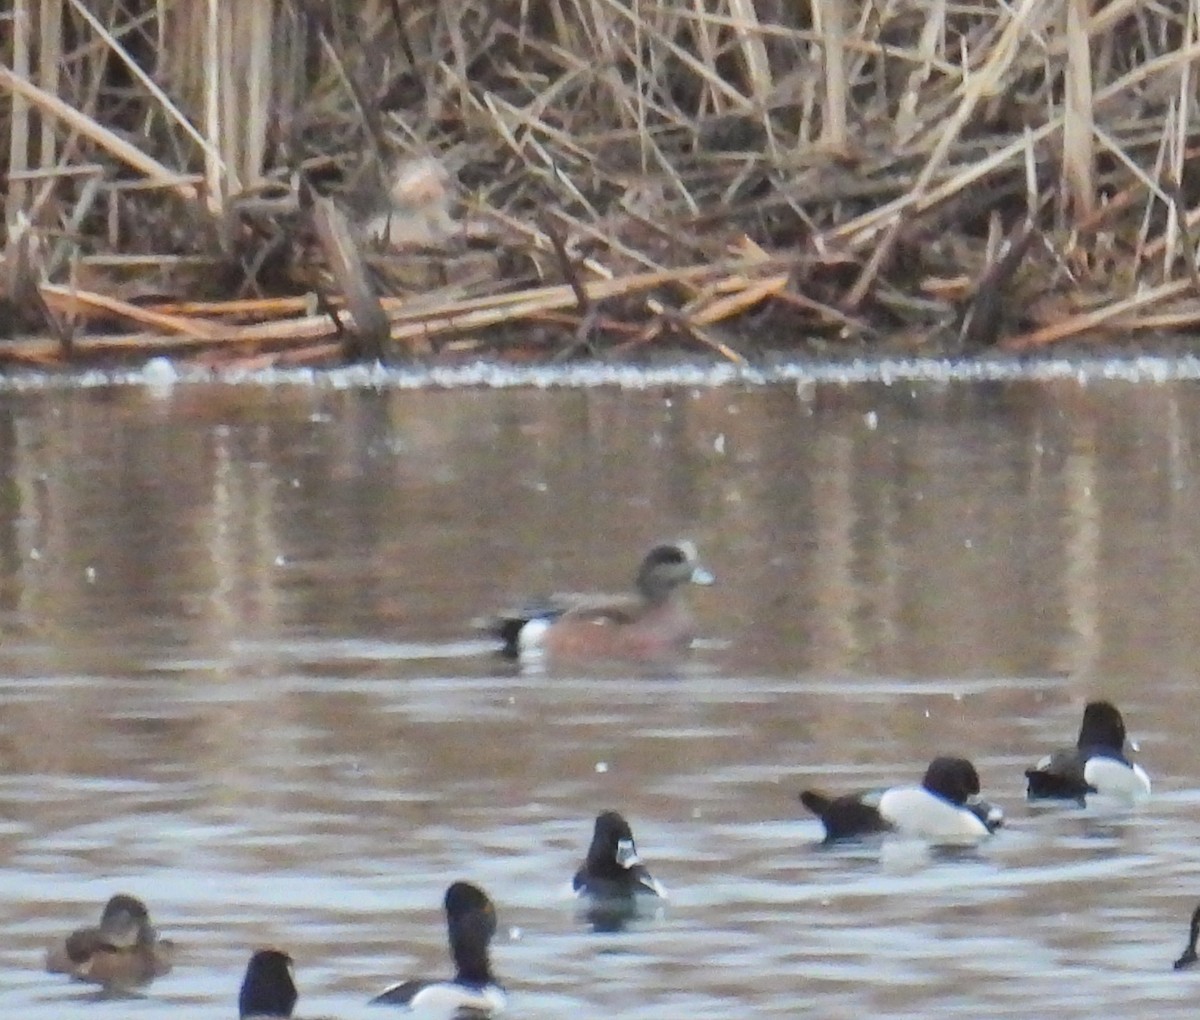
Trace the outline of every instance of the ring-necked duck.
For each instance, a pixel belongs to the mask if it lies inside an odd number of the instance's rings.
[[[689,541],[655,546],[644,556],[636,576],[634,592],[621,596],[562,594],[535,600],[497,616],[492,625],[502,644],[502,653],[513,658],[539,655],[571,659],[604,658],[642,660],[662,659],[686,650],[693,638],[694,624],[681,590],[688,583],[711,585],[714,576],[699,564],[695,548]]]
[[[130,988],[145,984],[170,971],[175,947],[171,941],[158,939],[144,903],[132,895],[118,894],[110,898],[103,910],[99,924],[79,929],[71,933],[62,944],[52,946],[47,953],[46,968],[50,972],[70,974],[75,979],[115,988]]]
[[[297,990],[294,981],[294,967],[292,958],[285,952],[275,949],[259,949],[253,953],[248,963],[239,994],[239,1015],[242,1020],[253,1018],[290,1018],[298,998]]]
[[[999,808],[979,799],[980,783],[975,767],[968,759],[953,757],[937,757],[928,767],[920,785],[902,786],[843,795],[831,798],[812,790],[802,792],[799,799],[811,811],[820,817],[825,827],[827,842],[881,832],[894,831],[941,843],[973,842],[987,836],[1003,824],[1003,814]]]
[[[1026,771],[1029,799],[1068,799],[1083,801],[1090,793],[1132,801],[1144,799],[1151,793],[1150,779],[1145,771],[1126,757],[1124,750],[1126,732],[1121,713],[1110,702],[1098,701],[1086,705],[1076,746],[1055,751]]]
[[[461,1010],[487,1014],[502,1010],[507,996],[492,975],[489,958],[489,943],[497,928],[495,909],[487,895],[475,885],[458,880],[449,887],[444,898],[451,954],[457,968],[452,980],[406,980],[390,986],[371,1000],[372,1004],[399,1005],[415,1009]]]
[[[1191,965],[1197,961],[1197,941],[1200,936],[1200,906],[1197,906],[1191,917],[1188,941],[1184,951],[1174,963],[1174,969],[1179,970]]]
[[[592,840],[585,860],[574,876],[573,887],[577,895],[598,899],[621,900],[640,894],[665,897],[666,891],[652,876],[638,855],[631,828],[623,816],[615,811],[605,811],[596,817]]]

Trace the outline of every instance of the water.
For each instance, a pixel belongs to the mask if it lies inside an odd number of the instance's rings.
[[[1192,1016],[1197,974],[1171,972],[1200,886],[1196,721],[1200,594],[1200,390],[1168,369],[1135,380],[1065,372],[1036,379],[819,378],[799,384],[437,390],[329,385],[14,386],[0,401],[0,854],[0,1014],[26,1018],[231,1016],[248,951],[266,943],[296,956],[303,1014],[362,1015],[355,1005],[395,977],[447,971],[441,892],[456,877],[479,881],[498,903],[501,931],[493,956],[516,1017],[1090,1017],[1097,1012]],[[471,621],[517,594],[572,584],[622,588],[647,545],[691,537],[719,581],[693,598],[705,641],[679,670],[520,671],[491,656]],[[937,860],[911,844],[824,850],[795,793],[914,780],[935,753],[967,753],[1010,824],[977,854]],[[1074,734],[1085,699],[1116,699],[1156,783],[1152,802],[1131,815],[1025,805],[1022,767]],[[142,998],[112,1002],[40,969],[46,944],[94,916],[112,891],[137,892],[184,955]],[[631,818],[643,857],[672,894],[666,910],[616,934],[593,934],[564,893],[598,811],[613,806]]]

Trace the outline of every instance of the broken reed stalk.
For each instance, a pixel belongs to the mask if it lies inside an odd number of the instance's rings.
[[[1011,297],[1010,286],[1014,276],[1024,261],[1036,233],[1035,223],[1031,214],[1005,242],[1005,251],[1000,257],[992,261],[976,285],[959,330],[959,342],[965,348],[978,347],[994,344],[1001,334],[1008,316],[1006,312]]]
[[[385,361],[387,356],[388,320],[370,280],[345,216],[330,199],[319,196],[315,199],[313,215],[318,237],[324,249],[327,261],[353,315],[354,327],[345,331],[344,351],[348,360]],[[335,325],[341,330],[342,324],[335,319]]]
[[[1182,187],[1177,180],[1173,185],[1170,193],[1171,207],[1175,217],[1175,223],[1181,235],[1183,260],[1186,267],[1196,295],[1200,297],[1200,269],[1197,264],[1197,255],[1195,245],[1187,224],[1186,207],[1182,195]]]
[[[819,26],[825,41],[823,49],[824,63],[824,87],[825,97],[822,126],[822,139],[833,151],[846,152],[848,144],[848,90],[845,43],[845,28],[846,6],[843,0],[817,0],[813,8],[819,15]]]
[[[1091,56],[1088,28],[1093,0],[1066,0],[1065,31],[1067,42],[1067,55],[1064,78],[1063,178],[1066,195],[1077,218],[1082,219],[1091,215],[1095,207],[1094,162],[1093,148],[1094,122]]]
[[[9,186],[5,209],[6,239],[12,241],[9,235],[20,216],[28,213],[27,195],[28,188],[22,176],[29,168],[29,98],[20,92],[13,91],[10,113],[9,150],[8,154]],[[31,56],[29,45],[32,0],[14,0],[12,15],[12,52],[13,70],[8,73],[27,80],[31,70]]]
[[[741,64],[744,69],[745,82],[743,89],[755,111],[767,109],[775,86],[774,74],[765,43],[764,27],[758,16],[756,5],[752,0],[728,0],[729,11],[733,24],[733,31]],[[711,32],[718,53],[721,47],[722,31],[719,25],[713,24]],[[763,117],[762,122],[766,130],[768,143],[772,141],[770,118]]]
[[[62,4],[51,0],[42,0],[38,21],[39,27],[39,77],[49,92],[55,94],[60,90],[62,62]],[[55,166],[57,146],[55,134],[51,123],[43,119],[41,126],[39,145],[39,165],[44,170]]]
[[[1187,149],[1188,126],[1194,101],[1192,96],[1193,76],[1190,63],[1183,65],[1180,71],[1179,91],[1174,120],[1168,120],[1168,126],[1174,126],[1173,143],[1170,148],[1173,180],[1178,183],[1183,180],[1185,153]],[[1177,239],[1182,232],[1184,244],[1189,246],[1186,209],[1180,217],[1179,203],[1171,202],[1165,239],[1165,272],[1169,273],[1174,259]],[[1189,44],[1197,40],[1198,0],[1188,0],[1185,28],[1185,39]],[[1194,266],[1195,253],[1193,249],[1186,258],[1190,270]]]

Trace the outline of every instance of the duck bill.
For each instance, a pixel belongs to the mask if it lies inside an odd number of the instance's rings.
[[[989,830],[993,832],[1004,825],[1004,813],[1002,809],[984,798],[977,794],[968,797],[965,804],[968,809],[973,811]]]
[[[616,854],[616,861],[620,867],[627,869],[642,864],[636,850],[635,845],[632,840],[623,840],[618,842]]]
[[[155,935],[154,927],[147,925],[140,925],[135,922],[128,923],[117,923],[106,926],[102,925],[99,930],[103,943],[113,949],[122,950],[132,949],[141,943],[154,941]]]
[[[703,567],[697,565],[693,570],[690,580],[691,583],[704,586],[711,585],[715,582],[715,575]]]

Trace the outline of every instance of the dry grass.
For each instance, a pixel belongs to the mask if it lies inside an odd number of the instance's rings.
[[[339,310],[347,276],[332,274],[311,222],[314,197],[333,196],[360,226],[371,285],[383,295],[395,355],[506,350],[519,357],[640,352],[665,339],[736,360],[770,344],[888,345],[939,352],[983,345],[1027,347],[1063,339],[1193,332],[1200,316],[1194,240],[1200,212],[1194,60],[1200,55],[1200,0],[1019,0],[990,4],[927,0],[303,0],[15,0],[0,26],[0,162],[7,180],[1,296],[22,332],[53,334],[54,341],[0,340],[0,358],[38,363],[178,352],[213,359],[337,359],[353,349],[354,320]]]

